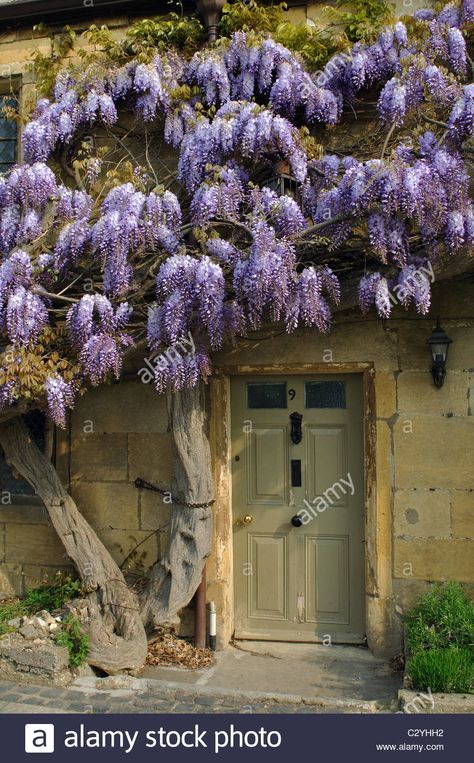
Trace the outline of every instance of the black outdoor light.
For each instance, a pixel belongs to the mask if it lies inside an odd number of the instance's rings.
[[[208,42],[212,43],[217,39],[218,33],[218,27],[226,0],[196,0],[196,4],[199,12],[202,16],[204,20],[208,35]]]
[[[269,189],[273,191],[279,196],[287,195],[299,204],[300,208],[302,204],[301,195],[298,183],[294,177],[290,173],[290,168],[286,162],[278,162],[273,167],[270,172],[261,179],[261,186]]]
[[[446,374],[446,364],[449,347],[452,341],[441,326],[438,317],[436,327],[433,331],[428,341],[431,351],[433,364],[432,367],[432,374],[434,383],[437,388],[441,388],[443,386]]]

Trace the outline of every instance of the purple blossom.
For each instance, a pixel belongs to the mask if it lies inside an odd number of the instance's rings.
[[[403,22],[400,21],[395,24],[394,29],[394,38],[398,45],[406,47],[408,44],[407,30]]]
[[[374,272],[361,278],[359,286],[359,303],[362,311],[366,312],[374,303],[378,312],[381,317],[389,317],[391,310],[390,294],[387,281],[380,273]]]
[[[126,338],[121,332],[126,325],[131,315],[131,309],[127,302],[120,303],[115,312],[112,305],[105,295],[96,294],[94,295],[84,295],[77,304],[73,305],[68,312],[66,323],[72,344],[79,349],[93,337],[102,334],[112,334],[127,344]]]
[[[387,234],[385,226],[385,220],[384,216],[378,213],[372,213],[368,218],[368,235],[370,243],[375,253],[383,262],[387,262]]]
[[[458,27],[460,23],[460,9],[451,3],[448,3],[440,12],[437,19],[439,24],[444,24],[450,27]]]
[[[458,144],[472,135],[474,131],[474,83],[464,87],[463,93],[455,103],[451,112],[448,123],[451,136]]]
[[[474,23],[474,0],[463,0],[462,4],[461,19],[463,25],[468,24]]]
[[[435,11],[428,9],[419,9],[414,12],[413,16],[416,20],[421,21],[432,21],[435,17]]]
[[[156,351],[160,348],[161,341],[162,313],[162,309],[159,305],[155,304],[148,308],[147,327],[147,344],[151,351]]]
[[[186,73],[186,79],[189,84],[195,84],[202,88],[205,101],[207,105],[215,105],[219,106],[230,100],[230,83],[225,60],[218,51],[212,55],[207,52],[199,52],[195,54],[188,67]]]
[[[42,224],[42,219],[39,213],[33,209],[27,209],[24,214],[21,220],[16,239],[16,243],[22,242],[25,243],[29,243],[33,241],[41,235],[43,231]]]
[[[246,162],[254,162],[269,154],[288,161],[294,176],[299,182],[303,182],[307,171],[306,158],[298,133],[288,120],[274,115],[267,109],[262,109],[252,104],[230,102],[217,111],[213,121],[203,120],[187,132],[182,143],[179,162],[179,178],[191,193],[205,179],[206,165],[222,164],[231,154],[240,155]]]
[[[431,287],[430,280],[425,271],[412,264],[402,268],[399,275],[397,284],[394,287],[394,293],[398,301],[402,304],[407,307],[412,300],[414,301],[418,312],[422,314],[428,314],[431,301]]]
[[[450,28],[447,36],[449,61],[454,71],[463,75],[466,73],[467,67],[467,53],[465,40],[460,30],[456,28]]]
[[[455,251],[461,248],[465,241],[465,235],[464,218],[461,212],[454,210],[449,213],[445,229],[445,240],[447,248],[452,251]]]
[[[41,162],[37,162],[31,166],[25,164],[13,168],[7,180],[6,193],[6,200],[12,204],[27,205],[42,211],[49,200],[57,195],[57,186],[55,176],[51,169]]]
[[[225,264],[231,265],[235,265],[236,261],[240,258],[240,253],[235,246],[228,241],[221,238],[210,238],[206,243],[207,250],[209,255],[214,258]]]
[[[96,386],[105,380],[110,373],[113,373],[118,380],[122,364],[122,355],[119,342],[114,338],[104,333],[96,333],[84,345],[79,355],[79,360],[92,385]]]
[[[155,373],[155,386],[158,392],[163,392],[167,388],[176,391],[188,387],[194,387],[200,379],[206,381],[211,372],[211,367],[210,360],[206,352],[201,350],[195,353],[183,355],[177,354],[173,361],[166,364],[160,364],[156,366]]]
[[[407,109],[407,91],[405,85],[401,84],[396,77],[387,83],[383,89],[379,98],[378,107],[381,119],[385,122],[391,122],[398,126],[403,123]]]
[[[44,303],[39,296],[24,288],[24,286],[19,286],[10,295],[7,302],[5,314],[8,335],[13,344],[28,345],[31,341],[35,341],[39,334],[48,323],[48,312]]]
[[[65,271],[77,263],[84,254],[87,246],[91,239],[91,231],[88,225],[88,220],[80,218],[74,222],[66,224],[61,230],[58,236],[54,250],[55,266],[60,271]]]
[[[0,411],[2,411],[13,403],[15,399],[15,385],[13,381],[6,382],[8,383],[0,385]]]
[[[331,319],[329,307],[322,295],[323,281],[320,273],[313,267],[309,267],[304,269],[300,276],[298,287],[300,311],[300,319],[308,326],[316,326],[320,332],[326,333],[330,330],[331,324]]]
[[[424,71],[424,81],[432,98],[442,106],[446,106],[450,105],[456,96],[456,89],[442,73],[438,67],[430,64]]]
[[[46,377],[44,386],[49,412],[52,419],[57,427],[65,428],[65,420],[66,408],[72,408],[74,403],[74,393],[71,385],[65,382],[63,378],[58,374],[54,374]]]

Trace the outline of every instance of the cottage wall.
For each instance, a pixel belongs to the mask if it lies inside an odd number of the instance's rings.
[[[370,562],[375,583],[368,607],[369,617],[380,624],[380,647],[390,639],[394,649],[400,634],[397,610],[404,612],[431,581],[458,580],[474,585],[474,286],[468,282],[436,287],[433,315],[440,314],[444,327],[452,339],[445,385],[440,391],[432,384],[427,343],[434,321],[421,319],[412,312],[399,311],[393,320],[383,322],[373,317],[363,322],[356,313],[338,316],[332,333],[326,337],[310,331],[247,342],[216,357],[216,365],[245,366],[304,363],[339,368],[341,364],[372,363],[376,401],[366,415],[376,416],[375,498],[377,543]],[[58,466],[82,512],[120,565],[137,577],[163,554],[170,508],[157,493],[136,490],[133,482],[139,476],[153,482],[170,485],[172,462],[171,443],[164,396],[158,396],[151,385],[142,383],[138,375],[130,375],[127,381],[90,391],[79,402],[72,415],[68,433],[58,438]],[[30,499],[27,504],[0,507],[0,588],[3,595],[21,593],[69,566],[43,508]],[[230,521],[226,500],[217,504],[214,553],[208,564],[209,596],[217,600],[225,634],[230,635],[232,624]],[[213,382],[210,392],[212,446],[218,457],[226,450],[226,442],[216,442],[223,403],[213,392],[220,387]],[[219,496],[230,487],[219,484]]]
[[[423,320],[412,311],[398,310],[389,322],[350,313],[338,316],[331,334],[323,337],[312,331],[247,342],[216,357],[217,366],[268,364],[334,364],[361,363],[372,364],[375,396],[366,415],[375,417],[375,492],[377,551],[368,551],[368,564],[375,584],[369,593],[368,618],[381,623],[378,648],[396,651],[400,635],[398,613],[406,610],[431,581],[458,580],[474,585],[474,284],[468,281],[436,286],[432,316],[441,315],[443,326],[452,339],[445,385],[440,391],[432,385],[427,341],[435,319]],[[137,476],[169,485],[171,475],[171,443],[165,401],[134,372],[123,382],[91,391],[80,400],[72,415],[67,433],[57,433],[56,464],[79,507],[119,564],[137,577],[160,557],[165,546],[169,508],[158,494],[137,490],[133,484]],[[0,506],[0,596],[19,595],[53,577],[57,571],[69,571],[69,566],[44,509],[35,497]],[[221,641],[226,642],[232,631],[232,575],[231,528],[225,470],[215,467],[220,500],[217,505],[214,551],[208,565],[209,596],[216,600],[222,624]],[[32,50],[50,51],[50,39],[29,29],[21,28],[0,33],[0,78],[18,77],[25,111],[34,99],[34,74],[27,69]],[[217,463],[222,465],[228,443],[220,425],[227,411],[221,382],[210,386],[211,436]],[[291,9],[295,20],[318,13],[317,4]],[[123,33],[130,20],[125,17],[105,20],[118,36]],[[422,4],[406,6],[404,1],[399,9],[410,13]]]

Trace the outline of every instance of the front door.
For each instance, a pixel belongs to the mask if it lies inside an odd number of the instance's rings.
[[[364,553],[363,406],[361,375],[289,376],[233,376],[231,392],[235,600],[235,637],[242,638],[295,641],[362,642],[365,636]]]

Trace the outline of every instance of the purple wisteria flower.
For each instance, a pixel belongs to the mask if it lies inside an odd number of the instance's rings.
[[[37,295],[28,290],[23,286],[19,286],[9,295],[5,311],[5,319],[8,336],[12,343],[24,346],[28,345],[31,341],[35,341],[40,333],[48,323],[48,311],[42,299]]]
[[[449,61],[455,72],[464,75],[467,69],[467,56],[466,43],[462,32],[457,28],[450,28],[447,35]]]
[[[44,386],[49,412],[52,419],[56,425],[61,428],[65,428],[65,424],[66,408],[73,408],[74,400],[74,393],[71,385],[65,382],[63,378],[58,374],[54,374],[46,377]]]
[[[398,301],[406,307],[413,300],[419,313],[426,315],[429,311],[431,300],[431,282],[425,270],[413,264],[402,268],[398,277],[398,281],[394,288],[394,293]]]
[[[474,131],[474,83],[464,87],[463,93],[455,103],[451,112],[448,123],[451,136],[456,143],[460,143],[464,140],[472,135]]]
[[[378,107],[381,119],[385,122],[392,123],[398,126],[402,124],[408,107],[407,98],[407,91],[406,86],[401,83],[398,78],[394,78],[387,83],[383,89],[379,99]]]

